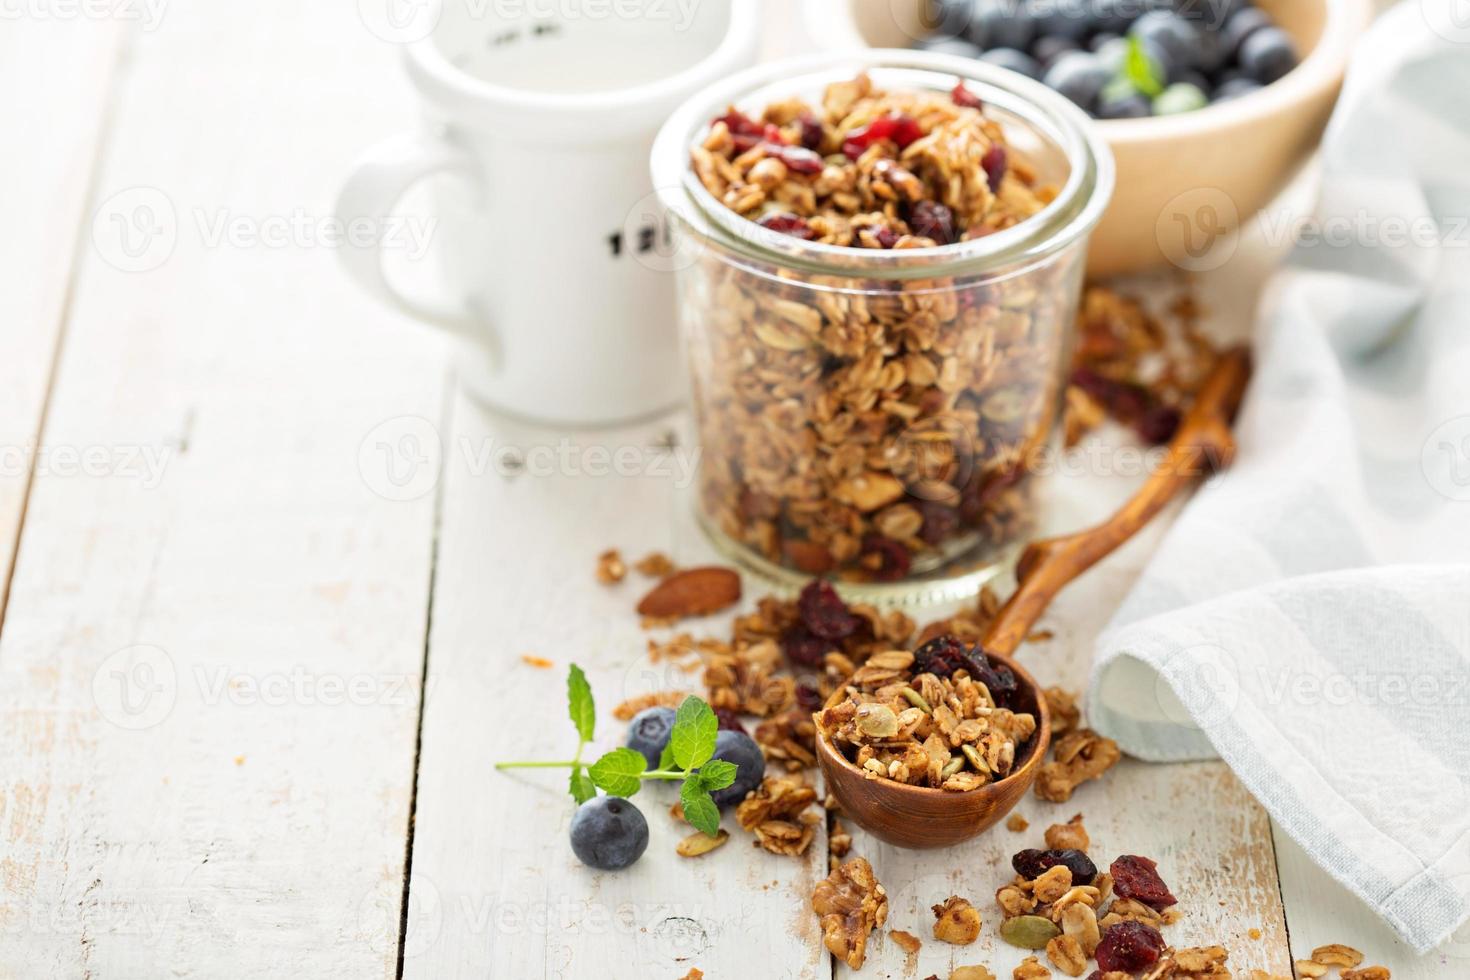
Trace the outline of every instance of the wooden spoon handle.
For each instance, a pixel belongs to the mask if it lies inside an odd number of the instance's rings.
[[[1081,532],[1032,542],[1024,551],[1017,566],[1018,587],[987,629],[984,648],[1007,656],[1015,651],[1059,590],[1137,532],[1181,490],[1200,476],[1229,465],[1236,447],[1229,426],[1239,405],[1250,373],[1249,350],[1237,347],[1226,351],[1205,383],[1169,445],[1165,458],[1135,495],[1106,522]]]

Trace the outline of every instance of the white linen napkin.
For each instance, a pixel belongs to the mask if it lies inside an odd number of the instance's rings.
[[[1240,451],[1232,468],[1203,487],[1189,504],[1099,642],[1087,707],[1092,724],[1137,758],[1165,761],[1219,757],[1319,864],[1368,903],[1420,953],[1439,944],[1470,916],[1470,29],[1460,38],[1433,23],[1438,0],[1413,0],[1386,14],[1362,43],[1323,147],[1323,188],[1314,225],[1269,289],[1258,327],[1255,376],[1237,426]]]

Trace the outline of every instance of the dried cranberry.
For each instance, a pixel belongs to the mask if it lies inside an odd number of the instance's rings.
[[[905,577],[911,568],[911,557],[907,549],[900,542],[879,534],[869,534],[862,541],[862,554],[864,567],[869,568],[873,579],[877,581],[896,581]]]
[[[823,699],[818,688],[806,683],[798,683],[795,692],[795,697],[798,705],[809,711],[816,711],[822,707]]]
[[[798,623],[787,629],[781,637],[781,644],[784,654],[791,663],[802,666],[815,668],[821,666],[824,655],[834,648],[834,643],[814,635],[804,626]]]
[[[809,150],[819,152],[825,139],[825,131],[820,121],[811,112],[803,112],[799,118],[800,128],[800,141],[802,146]]]
[[[967,649],[956,637],[946,634],[932,639],[918,648],[914,655],[916,669],[922,673],[931,673],[938,677],[949,677],[957,669],[968,669],[969,664],[966,659]]]
[[[1143,923],[1131,920],[1125,920],[1109,927],[1095,951],[1096,959],[1101,970],[1135,973],[1155,964],[1165,948],[1164,940],[1157,930]]]
[[[1153,399],[1146,389],[1139,385],[1106,377],[1090,369],[1080,368],[1073,372],[1071,382],[1101,403],[1114,418],[1127,423],[1140,419],[1152,405]]]
[[[1134,424],[1134,429],[1142,440],[1153,445],[1160,445],[1170,441],[1177,430],[1181,420],[1180,412],[1176,408],[1155,402],[1141,414]]]
[[[847,606],[828,581],[816,579],[803,588],[797,600],[797,612],[803,626],[812,634],[823,639],[837,641],[851,636],[858,628],[859,618],[850,612]]]
[[[765,128],[738,110],[731,108],[726,114],[715,119],[714,123],[723,122],[732,135],[759,136],[763,134]]]
[[[972,676],[977,680],[984,683],[994,701],[998,706],[1009,707],[1019,685],[1013,672],[1007,666],[991,664],[977,648],[971,655],[973,661],[978,653],[979,658],[984,660],[984,666],[972,670]]]
[[[919,536],[925,543],[936,546],[954,535],[959,528],[959,515],[955,508],[932,501],[923,501],[918,504],[918,508],[923,518]]]
[[[952,101],[958,106],[980,109],[985,105],[982,100],[967,88],[962,81],[958,81],[951,92]]]
[[[803,218],[793,214],[784,212],[773,212],[759,219],[758,224],[773,231],[803,240],[812,240],[818,237],[816,233]]]
[[[906,115],[892,115],[878,118],[867,126],[850,132],[842,145],[842,152],[852,159],[858,159],[867,149],[880,140],[892,140],[901,150],[923,136],[923,132],[916,120]]]
[[[787,146],[773,147],[769,148],[773,155],[781,160],[792,172],[804,174],[818,174],[824,169],[825,164],[822,158],[813,151],[801,147]]]
[[[1006,148],[997,143],[992,145],[982,157],[981,164],[987,175],[989,185],[992,192],[997,192],[1008,168],[1008,158]]]
[[[1110,869],[1114,882],[1114,892],[1123,897],[1133,899],[1160,911],[1177,904],[1177,900],[1157,872],[1156,862],[1140,856],[1124,855],[1113,861]]]
[[[1055,866],[1066,866],[1071,873],[1074,885],[1090,885],[1097,875],[1097,867],[1085,853],[1074,849],[1055,849],[1049,850],[1025,849],[1013,856],[1012,865],[1015,872],[1031,881]]]
[[[887,249],[892,249],[900,237],[891,229],[887,227],[883,227],[874,232],[874,236],[880,248]]]
[[[717,719],[718,729],[738,732],[744,735],[748,733],[735,712],[724,708],[714,708],[713,711]]]
[[[915,204],[911,210],[908,220],[911,229],[915,235],[931,239],[940,245],[947,245],[955,240],[954,214],[950,208],[936,201],[924,200]]]

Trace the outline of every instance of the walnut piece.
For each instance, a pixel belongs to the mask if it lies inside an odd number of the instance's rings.
[[[1012,813],[1008,818],[1005,825],[1009,831],[1017,833],[1023,832],[1030,827],[1029,821],[1023,816],[1017,813]]]
[[[917,953],[922,946],[922,940],[913,934],[900,930],[890,930],[889,935],[898,946],[910,955]]]
[[[844,863],[814,887],[812,906],[820,921],[826,949],[855,969],[860,969],[865,959],[867,942],[872,930],[886,922],[888,911],[887,896],[866,859],[859,857]]]
[[[931,907],[936,919],[933,930],[936,939],[956,945],[969,945],[978,938],[982,923],[980,913],[967,899],[952,895],[942,903]]]
[[[1053,760],[1040,768],[1036,783],[1036,795],[1051,802],[1066,802],[1080,783],[1099,778],[1121,759],[1121,753],[1115,741],[1100,736],[1089,729],[1082,729],[1063,736],[1053,744]]]

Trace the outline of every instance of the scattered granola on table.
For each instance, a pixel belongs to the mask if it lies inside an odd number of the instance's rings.
[[[955,560],[994,557],[1033,529],[1036,508],[1027,457],[1047,442],[1059,415],[1065,356],[1080,268],[1066,257],[1009,276],[904,278],[796,273],[774,265],[772,276],[714,254],[686,275],[683,288],[700,290],[712,315],[691,338],[701,445],[700,498],[704,516],[726,535],[771,561],[802,572],[888,582]],[[819,106],[788,98],[751,115],[733,107],[713,121],[702,143],[691,148],[691,169],[711,196],[772,235],[871,252],[953,245],[1008,229],[1039,213],[1055,196],[963,85],[951,93],[878,90],[866,75],[828,86]]]
[[[1196,329],[1197,310],[1187,297],[1176,305],[1168,322],[1153,318],[1140,304],[1105,287],[1094,286],[1084,291],[1077,321],[1077,338],[1064,415],[1064,442],[1071,447],[1107,417],[1133,429],[1146,443],[1161,444],[1169,440],[1218,359],[1218,350]]]
[[[598,556],[596,568],[596,577],[599,582],[606,585],[615,584],[622,581],[626,575],[627,568],[618,550],[612,548]]]
[[[814,839],[817,825],[825,820],[822,812],[808,809],[817,800],[816,791],[798,775],[790,776],[769,776],[736,807],[736,818],[739,825],[754,835],[756,844],[772,854],[798,856],[804,853]]]
[[[1012,813],[1008,818],[1005,825],[1009,831],[1017,833],[1023,832],[1031,826],[1025,817],[1018,813]]]
[[[1024,756],[1037,727],[1036,716],[1007,707],[1017,681],[1006,667],[991,664],[983,653],[944,635],[913,651],[895,650],[874,654],[850,676],[845,686],[846,698],[822,710],[817,721],[824,736],[868,777],[963,793],[1006,777]]]
[[[652,552],[635,562],[633,568],[642,576],[659,579],[665,579],[677,571],[677,567],[667,555],[661,552]]]
[[[935,938],[945,942],[957,945],[969,945],[978,938],[982,923],[980,914],[970,901],[959,896],[952,895],[941,904],[931,906],[936,919],[933,928]]]
[[[1049,969],[1042,965],[1035,956],[1028,956],[1013,972],[1013,980],[1048,980],[1052,975]]]
[[[872,930],[886,922],[888,911],[888,896],[865,858],[857,857],[834,869],[828,877],[818,882],[813,891],[812,908],[819,918],[826,948],[853,969],[860,969],[865,959],[867,942]]]
[[[894,942],[909,955],[917,954],[922,946],[922,940],[913,934],[900,930],[890,930],[890,935]]]

